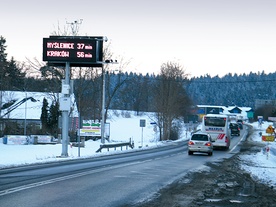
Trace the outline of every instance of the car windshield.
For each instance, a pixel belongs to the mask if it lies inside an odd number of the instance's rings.
[[[194,134],[191,139],[191,140],[204,141],[208,141],[208,136],[203,134]]]

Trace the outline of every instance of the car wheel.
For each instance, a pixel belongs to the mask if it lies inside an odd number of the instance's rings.
[[[193,152],[192,151],[188,151],[188,155],[193,155]]]
[[[209,152],[208,155],[211,156],[214,154],[211,152]]]

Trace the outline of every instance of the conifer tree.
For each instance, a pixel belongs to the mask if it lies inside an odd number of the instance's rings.
[[[6,39],[4,37],[0,36],[0,90],[2,91],[6,89],[6,83],[7,81],[5,79],[5,75],[7,68],[7,63],[8,65],[7,58],[6,47],[7,47],[6,44]]]
[[[44,133],[48,131],[48,121],[49,113],[48,115],[49,106],[48,102],[46,98],[44,98],[43,101],[43,103],[41,111],[41,116],[40,118],[42,126],[42,132]]]
[[[8,81],[9,85],[9,89],[11,89],[15,88],[20,89],[24,88],[24,83],[25,73],[21,71],[17,65],[17,64],[13,57],[12,57],[10,61],[8,62],[5,77]]]
[[[58,125],[58,119],[61,114],[59,110],[59,104],[60,103],[56,102],[55,103],[51,105],[49,111],[48,124],[48,128],[49,128],[52,135],[57,135]]]
[[[23,89],[24,85],[24,83],[25,73],[20,70],[14,58],[12,57],[10,61],[7,60],[6,45],[6,40],[4,37],[0,36],[0,85],[0,89],[1,91],[6,90],[12,90],[15,88],[19,89]]]

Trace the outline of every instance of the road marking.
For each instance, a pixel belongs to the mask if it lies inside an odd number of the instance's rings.
[[[110,166],[100,169],[91,170],[86,172],[78,173],[61,177],[47,180],[39,182],[29,184],[16,187],[0,191],[0,196],[2,196],[29,189],[45,185],[54,183],[71,179],[87,175],[99,172],[102,172],[111,169],[115,169],[127,166],[136,165],[142,163],[149,162],[155,160],[164,159],[164,157],[158,157],[157,158],[145,160],[143,161],[139,161],[128,163],[122,164],[115,166]],[[166,158],[168,158],[174,156],[178,154],[184,154],[182,153],[178,153],[166,156],[165,157]]]
[[[0,191],[0,196],[4,196],[5,195],[10,194],[24,190],[41,186],[54,183],[71,179],[87,175],[99,172],[105,171],[111,169],[116,169],[122,167],[139,164],[141,162],[134,162],[132,163],[128,163],[117,166],[111,166],[104,168],[100,169],[92,170],[86,172],[78,173],[57,178],[47,180],[39,182],[29,184],[8,189]]]
[[[233,150],[234,151],[236,147],[240,144],[243,139],[243,137],[247,135],[247,133],[244,133],[243,136],[239,141],[230,151],[231,154]]]

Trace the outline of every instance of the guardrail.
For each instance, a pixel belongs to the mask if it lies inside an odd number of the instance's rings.
[[[121,152],[124,146],[125,146],[127,150],[129,146],[131,148],[133,149],[134,147],[134,142],[131,142],[131,137],[129,142],[127,142],[113,143],[109,143],[100,145],[100,147],[96,152],[96,153],[101,152],[102,149],[107,149],[109,151],[110,148],[114,148],[116,151],[116,148],[121,147]]]

